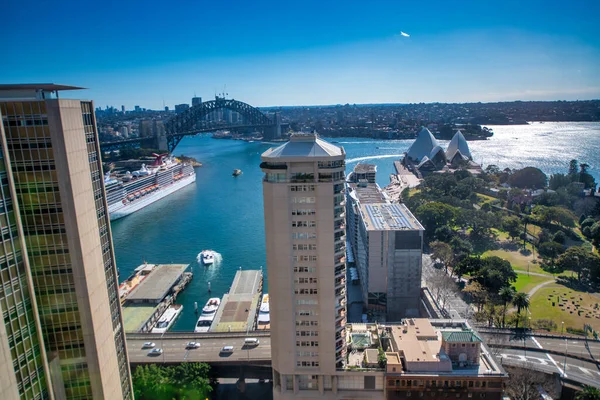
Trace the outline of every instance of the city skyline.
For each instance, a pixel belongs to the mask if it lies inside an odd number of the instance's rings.
[[[80,85],[89,89],[80,93],[83,98],[94,99],[96,104],[157,109],[191,101],[194,94],[210,100],[216,93],[226,92],[231,97],[258,106],[320,105],[354,103],[483,102],[521,100],[580,100],[600,98],[600,85],[594,73],[600,62],[600,41],[593,17],[600,6],[579,0],[567,8],[561,3],[521,2],[509,1],[494,6],[469,1],[459,6],[436,2],[418,5],[383,2],[366,9],[361,3],[303,4],[303,8],[277,3],[235,4],[225,9],[217,4],[191,4],[164,9],[157,4],[129,5],[63,3],[40,6],[40,13],[26,14],[30,25],[19,24],[24,11],[16,3],[8,4],[7,13],[14,16],[5,26],[6,31],[21,41],[9,41],[5,51],[15,56],[0,65],[0,73],[7,82],[51,82]],[[45,26],[51,20],[53,35],[40,35],[29,26]],[[50,64],[39,61],[45,58],[57,61]],[[21,46],[22,39],[32,44],[27,47]],[[89,18],[72,18],[84,14]]]

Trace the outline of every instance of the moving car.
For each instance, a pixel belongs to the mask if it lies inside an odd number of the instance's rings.
[[[142,347],[142,349],[150,348],[154,348],[155,347],[155,343],[153,342],[145,342]]]
[[[154,356],[161,355],[163,352],[164,351],[160,348],[154,348],[147,354],[150,356]]]
[[[191,341],[186,344],[186,349],[196,349],[200,347],[200,343],[199,342]]]

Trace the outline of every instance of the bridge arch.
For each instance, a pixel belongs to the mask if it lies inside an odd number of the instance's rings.
[[[184,136],[195,134],[202,130],[201,124],[207,115],[218,110],[227,109],[241,114],[246,120],[247,125],[262,127],[273,127],[276,123],[255,107],[243,102],[237,100],[220,98],[217,97],[215,100],[207,101],[192,107],[185,111],[171,118],[165,122],[165,127],[167,138],[169,151],[173,151],[174,149]]]

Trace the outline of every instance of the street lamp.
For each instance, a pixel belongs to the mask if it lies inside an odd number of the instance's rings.
[[[566,335],[565,338],[565,356],[563,366],[563,375],[566,375],[566,366],[568,350],[568,341]],[[565,321],[561,322],[562,327],[561,329],[561,333],[564,337],[564,322]]]

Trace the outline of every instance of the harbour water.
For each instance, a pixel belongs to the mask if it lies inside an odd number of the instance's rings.
[[[174,153],[194,157],[203,163],[203,167],[196,169],[197,179],[195,183],[125,218],[113,222],[112,227],[117,263],[122,281],[144,260],[155,263],[188,263],[192,265],[193,279],[176,302],[185,306],[172,331],[192,331],[198,317],[194,312],[194,301],[201,309],[209,297],[222,296],[229,289],[237,269],[263,269],[266,275],[261,172],[259,166],[261,152],[277,144],[213,139],[206,135],[184,138]],[[533,123],[529,125],[509,126],[491,126],[495,134],[490,140],[469,142],[475,161],[484,165],[495,164],[502,168],[538,167],[548,174],[567,171],[569,160],[575,158],[590,165],[590,172],[600,183],[600,123]],[[392,161],[399,158],[413,140],[381,140],[332,138],[328,139],[344,147],[347,154],[347,173],[359,162],[375,163],[378,168],[377,182],[383,187],[389,182],[389,176],[394,170]],[[197,263],[197,254],[204,249],[212,249],[220,253],[221,261],[207,268]],[[232,178],[232,173],[238,167],[244,174]],[[268,292],[268,283],[265,275],[264,289]],[[213,293],[208,293],[208,281]],[[440,144],[445,148],[447,141]]]

